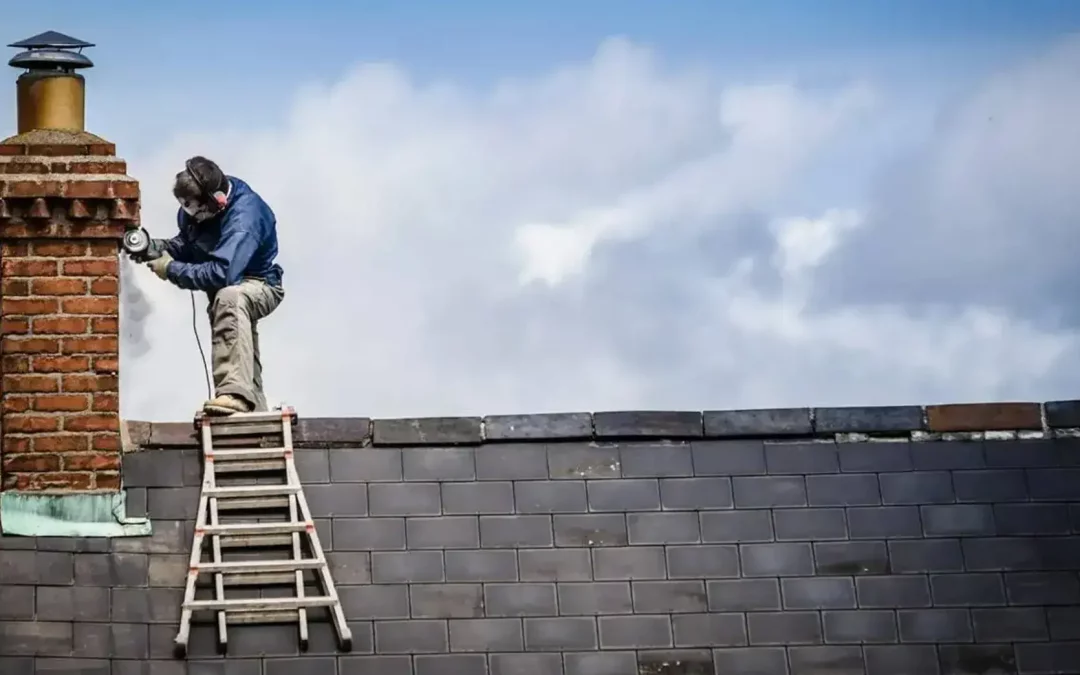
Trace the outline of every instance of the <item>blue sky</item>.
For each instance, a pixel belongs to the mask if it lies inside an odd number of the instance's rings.
[[[169,181],[190,154],[209,154],[265,195],[278,216],[287,299],[261,330],[269,396],[311,415],[413,415],[578,410],[943,402],[1072,396],[1080,361],[1080,325],[1071,252],[1080,248],[1075,180],[1080,171],[1080,3],[1063,0],[885,0],[499,3],[493,2],[88,2],[39,0],[6,10],[3,32],[10,43],[51,28],[91,42],[87,128],[115,142],[143,187],[143,223],[162,237],[176,225]],[[187,296],[134,267],[126,275],[122,413],[133,418],[184,418],[204,393]],[[14,69],[0,99],[14,128]]]

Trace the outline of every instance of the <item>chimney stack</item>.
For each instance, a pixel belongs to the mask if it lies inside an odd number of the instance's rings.
[[[79,51],[91,44],[51,31],[11,45],[24,50],[8,63],[25,71],[18,77],[18,134],[0,142],[0,374],[0,488],[7,491],[60,493],[114,491],[120,489],[119,348],[119,246],[126,229],[139,227],[139,183],[126,174],[126,163],[115,155],[115,145],[84,130],[84,78],[74,70],[93,66]]]

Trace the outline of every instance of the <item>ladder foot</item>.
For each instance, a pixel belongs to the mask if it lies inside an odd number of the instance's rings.
[[[341,651],[346,652],[352,652],[352,638],[350,637],[339,641],[339,647]]]
[[[308,652],[309,642],[307,639],[300,640],[299,649],[302,652]]]
[[[227,641],[219,641],[217,644],[217,650],[218,654],[222,655],[226,655],[228,650]]]
[[[178,643],[180,642],[174,644],[173,652],[175,659],[185,659],[187,651],[187,647],[186,643]]]

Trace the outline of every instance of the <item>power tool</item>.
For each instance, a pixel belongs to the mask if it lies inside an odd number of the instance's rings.
[[[145,228],[129,229],[124,235],[122,241],[122,245],[125,251],[137,262],[147,262],[159,258],[164,252],[158,247],[153,245],[153,240]]]

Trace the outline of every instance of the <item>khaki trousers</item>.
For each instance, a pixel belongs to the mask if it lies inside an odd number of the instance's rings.
[[[284,298],[284,289],[267,285],[262,279],[246,278],[238,284],[223,288],[214,295],[208,307],[212,338],[212,372],[216,396],[230,394],[243,398],[252,405],[254,411],[267,411],[267,406],[263,386],[257,323],[275,310]]]

